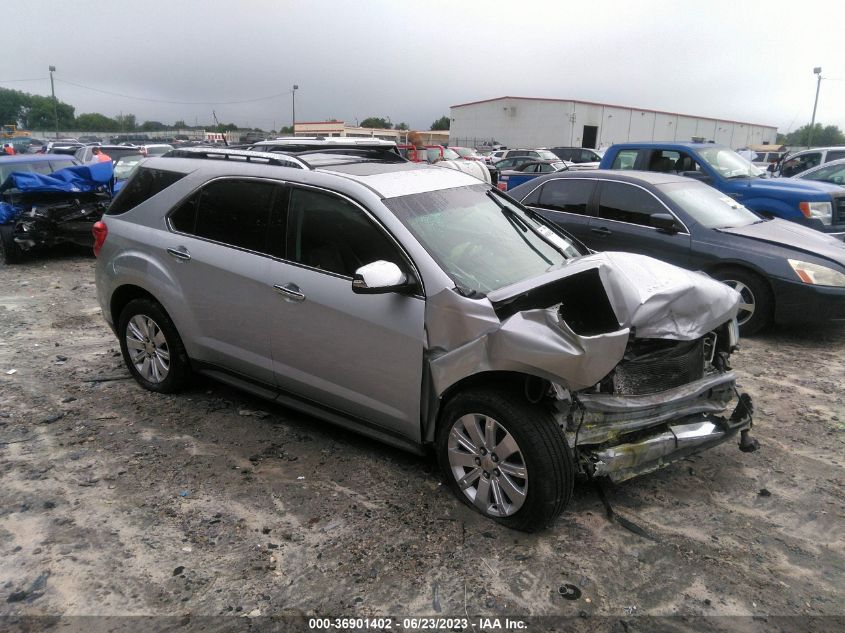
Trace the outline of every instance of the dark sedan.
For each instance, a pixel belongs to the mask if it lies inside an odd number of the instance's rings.
[[[663,173],[600,170],[592,172],[573,172],[544,176],[508,191],[510,195],[570,232],[592,249],[625,251],[649,255],[688,269],[702,270],[734,287],[742,297],[738,319],[743,335],[753,334],[772,322],[784,323],[845,319],[845,244],[829,235],[784,220],[762,218],[719,191],[696,180]]]

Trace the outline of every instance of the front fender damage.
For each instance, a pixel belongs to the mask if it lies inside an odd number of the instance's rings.
[[[426,308],[429,423],[424,436],[431,440],[441,397],[453,386],[478,373],[506,371],[542,378],[551,384],[548,397],[550,409],[558,419],[583,473],[620,480],[657,468],[693,452],[718,444],[741,430],[744,438],[751,425],[750,413],[726,420],[722,415],[735,393],[735,379],[726,360],[736,342],[728,334],[738,309],[738,293],[700,273],[690,272],[644,256],[622,253],[601,253],[580,258],[540,276],[473,299],[450,288],[427,298]],[[615,391],[621,379],[613,378],[638,349],[634,342],[651,340],[686,346],[674,359],[701,358],[699,373],[683,384],[677,382],[645,394]],[[671,371],[656,362],[654,371]]]

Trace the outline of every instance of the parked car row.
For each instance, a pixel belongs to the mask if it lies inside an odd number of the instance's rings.
[[[795,204],[796,210],[813,202],[809,195],[826,196],[828,210],[845,208],[845,190],[830,194],[830,187],[808,188],[801,183],[762,180],[727,149],[712,145],[643,143],[616,145],[607,150],[601,170],[550,174],[522,185],[509,192],[515,199],[532,208],[596,251],[623,251],[646,254],[691,270],[702,270],[734,288],[742,296],[737,320],[744,335],[754,334],[771,323],[788,323],[845,319],[845,243],[823,230],[841,226],[806,223],[805,215],[783,213],[785,220],[765,211]]]

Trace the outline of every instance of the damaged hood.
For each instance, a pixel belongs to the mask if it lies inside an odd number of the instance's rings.
[[[521,296],[538,295],[543,286],[589,270],[597,271],[620,328],[633,328],[638,338],[660,338],[680,340],[694,340],[737,315],[740,296],[734,290],[700,272],[689,271],[647,256],[618,252],[604,252],[583,257],[543,276],[515,284],[488,294],[488,298],[494,306],[503,306]],[[578,298],[560,296],[559,303]]]
[[[589,387],[601,380],[622,360],[632,330],[640,338],[695,340],[736,315],[740,298],[737,292],[701,273],[691,272],[642,255],[608,252],[578,258],[543,275],[497,290],[480,299],[466,298],[453,289],[445,289],[428,298],[426,305],[429,369],[438,395],[464,377],[485,371],[516,371],[542,377],[575,391]]]

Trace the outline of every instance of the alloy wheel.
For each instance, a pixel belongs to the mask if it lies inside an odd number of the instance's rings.
[[[170,368],[170,353],[168,344],[163,332],[157,323],[147,315],[137,314],[129,320],[126,329],[125,336],[129,358],[139,375],[145,380],[151,383],[160,383],[166,379]]]
[[[749,286],[737,280],[725,279],[721,281],[732,288],[740,294],[741,298],[739,305],[739,310],[737,316],[738,325],[742,326],[746,323],[753,317],[756,307],[755,296]]]
[[[490,516],[504,517],[513,515],[522,507],[526,499],[528,487],[528,472],[522,453],[514,437],[497,420],[482,414],[465,414],[454,422],[448,438],[447,451],[450,469],[461,491],[481,512]]]

